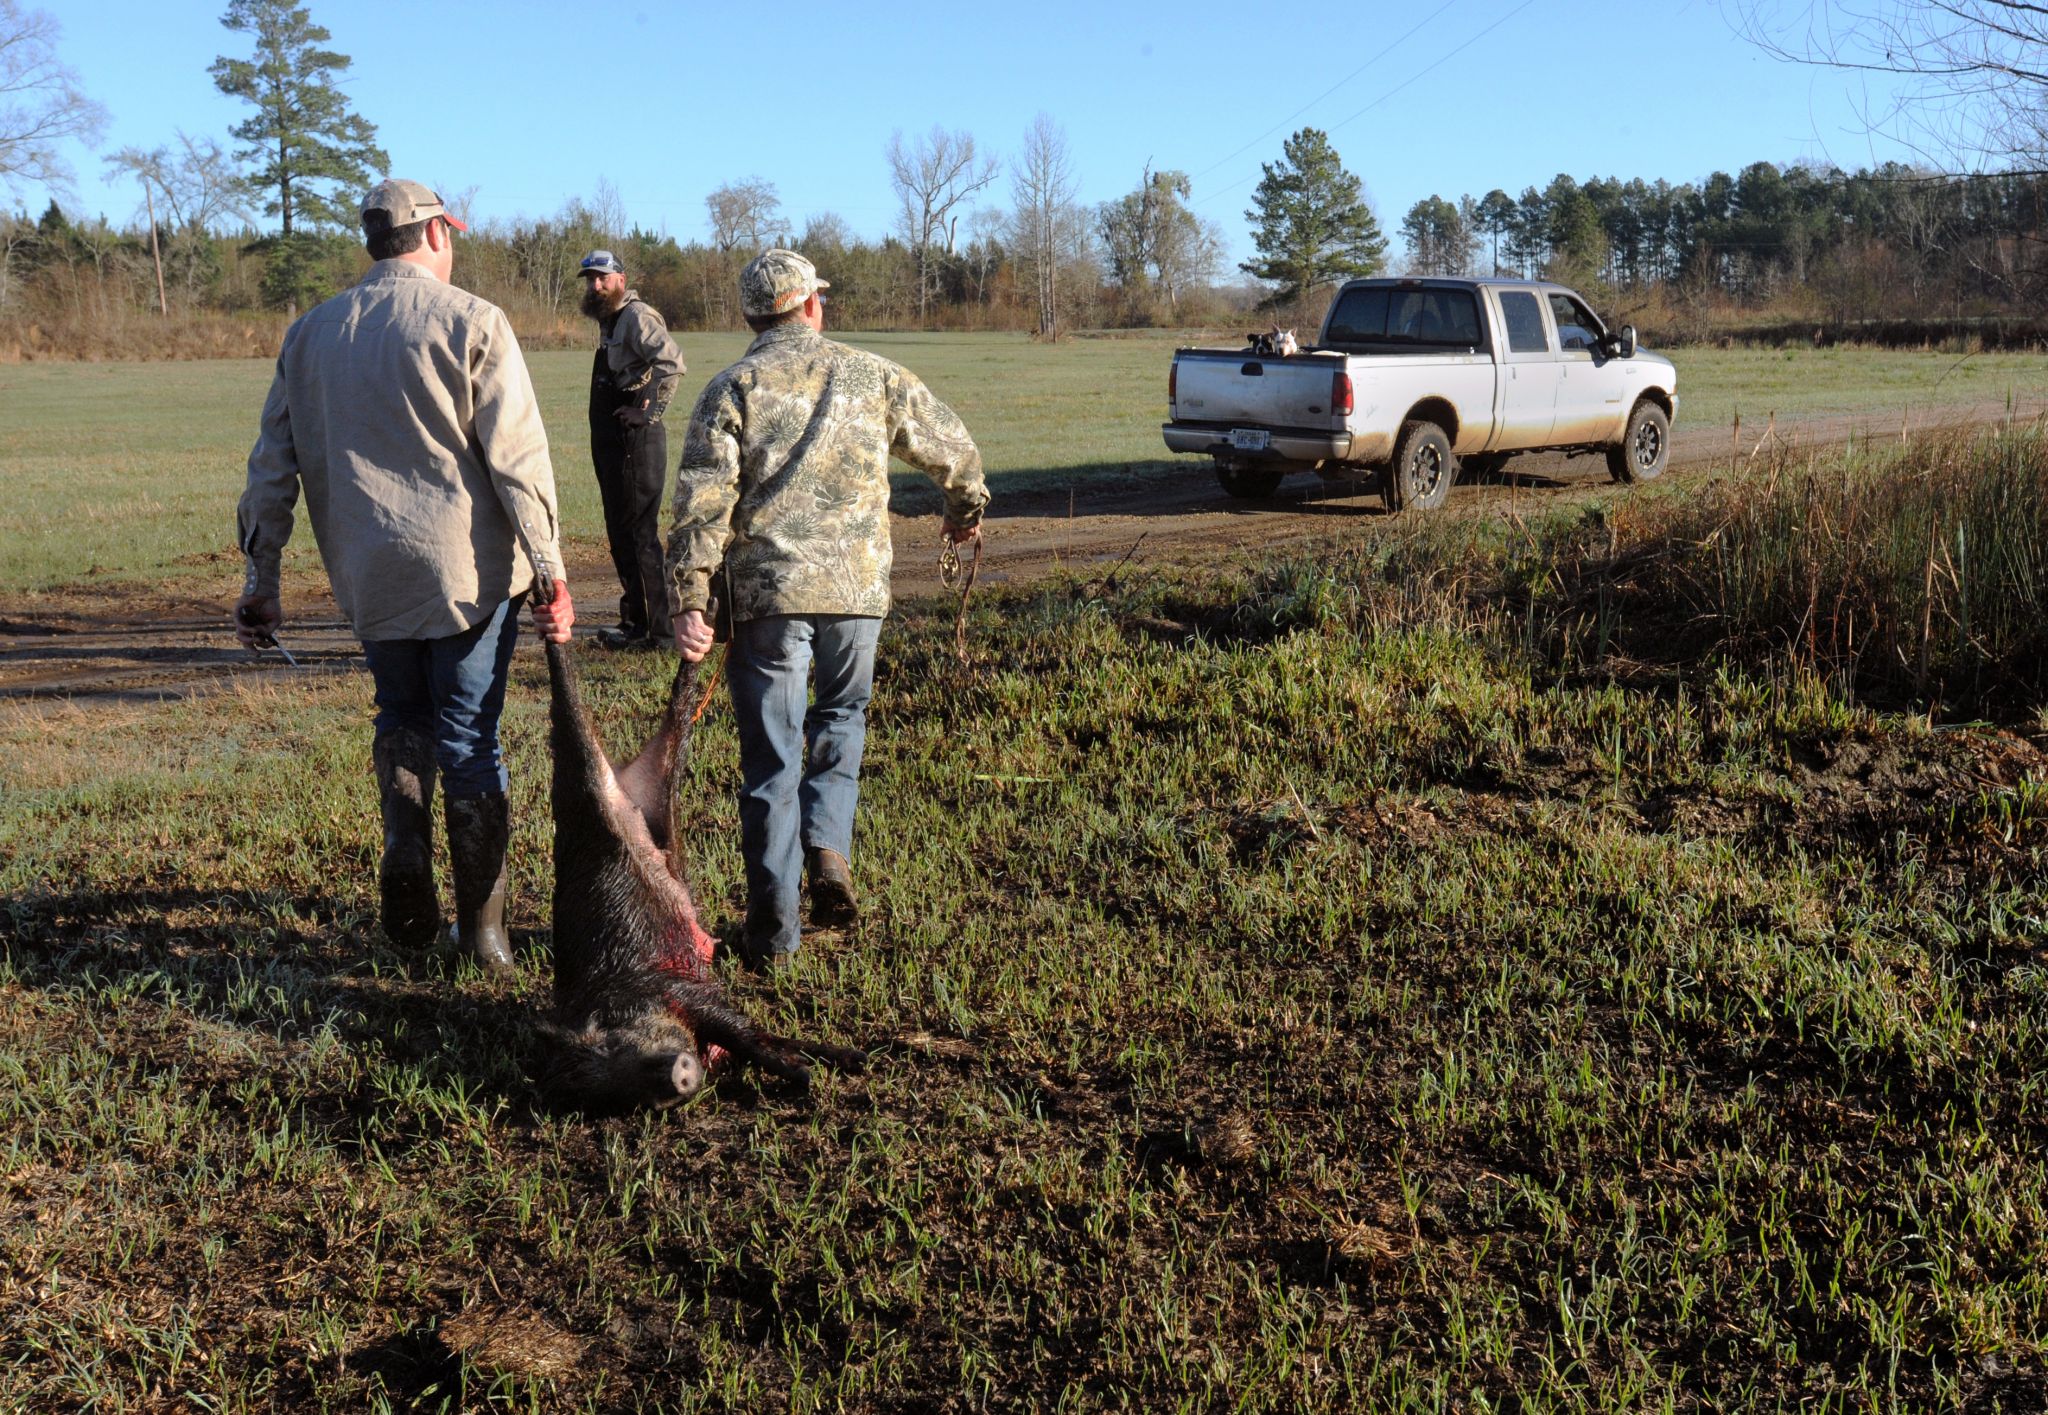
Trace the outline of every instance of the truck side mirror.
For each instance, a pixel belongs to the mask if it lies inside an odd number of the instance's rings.
[[[1637,350],[1637,336],[1633,325],[1623,325],[1615,337],[1614,344],[1617,356],[1621,358],[1632,358]]]

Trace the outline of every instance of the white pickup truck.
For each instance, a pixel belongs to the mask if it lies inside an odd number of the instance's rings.
[[[1575,292],[1547,282],[1494,279],[1414,278],[1353,280],[1336,293],[1316,344],[1285,357],[1209,348],[1176,350],[1169,379],[1169,421],[1161,428],[1169,450],[1212,456],[1223,488],[1237,497],[1270,497],[1288,472],[1313,469],[1332,479],[1377,478],[1390,510],[1435,508],[1445,500],[1461,469],[1488,473],[1524,451],[1604,452],[1614,480],[1634,483],[1659,476],[1668,462],[1670,427],[1679,407],[1671,361],[1639,349],[1630,325],[1611,333]]]

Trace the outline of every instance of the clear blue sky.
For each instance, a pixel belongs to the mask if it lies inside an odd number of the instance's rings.
[[[1854,76],[1776,63],[1736,37],[1721,0],[1415,0],[1257,5],[1231,0],[1017,4],[541,4],[307,0],[337,49],[355,59],[345,87],[392,157],[394,172],[454,189],[477,187],[476,216],[544,215],[608,178],[635,222],[686,239],[705,235],[703,195],[725,181],[757,174],[774,182],[792,219],[830,209],[862,234],[879,235],[894,219],[883,152],[891,131],[957,126],[1007,160],[1040,109],[1066,128],[1084,202],[1104,201],[1134,187],[1146,162],[1193,173],[1196,209],[1221,223],[1234,261],[1250,251],[1243,211],[1260,169],[1295,127],[1321,126],[1367,189],[1390,236],[1414,200],[1544,184],[1557,173],[1692,180],[1759,160],[1826,159],[1848,168],[1911,154],[1865,132],[1859,112],[1882,111],[1885,96]],[[29,0],[59,17],[62,55],[112,116],[103,150],[168,142],[176,128],[221,136],[247,109],[215,92],[206,70],[217,54],[247,55],[247,39],[219,27],[222,0]],[[123,220],[138,203],[132,187],[105,185],[99,155],[74,147],[75,208]],[[14,204],[40,210],[48,192],[16,192]],[[1007,179],[983,195],[1007,205]]]

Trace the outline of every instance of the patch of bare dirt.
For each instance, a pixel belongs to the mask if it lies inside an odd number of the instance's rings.
[[[212,551],[196,558],[223,561],[218,597],[196,594],[184,580],[165,587],[73,585],[0,604],[0,700],[147,701],[183,697],[266,676],[359,671],[361,653],[319,575],[290,577],[285,588],[287,623],[279,638],[298,666],[273,653],[253,654],[239,647],[228,620],[239,577],[231,557]],[[1346,533],[1371,534],[1396,523],[1372,490],[1295,475],[1270,500],[1235,500],[1221,491],[1206,460],[1188,457],[1183,480],[999,495],[992,507],[979,585],[1024,584],[1067,569],[1096,574],[1125,562],[1153,566],[1211,565],[1242,553],[1280,550]],[[1461,484],[1438,516],[1505,517],[1595,498],[1612,489],[1603,459],[1548,456],[1519,458],[1504,472]],[[1726,429],[1682,426],[1673,433],[1673,475],[1701,475],[1773,437],[1816,448],[1897,428],[1886,418],[1817,418],[1744,429],[1737,443]],[[936,517],[894,516],[895,592],[900,599],[942,594]],[[570,578],[590,632],[610,622],[612,571],[600,549],[592,545],[568,554]],[[2002,401],[1947,411],[1942,420],[1955,424],[2003,421],[2011,412]],[[537,652],[530,635],[521,651]]]

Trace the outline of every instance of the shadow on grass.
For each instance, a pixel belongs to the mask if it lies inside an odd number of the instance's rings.
[[[1272,497],[1240,498],[1223,491],[1209,463],[1191,459],[1093,462],[1061,467],[1014,469],[990,474],[990,522],[1023,517],[1061,518],[1175,516],[1203,513],[1255,516],[1279,513],[1348,516],[1384,515],[1372,480],[1325,481],[1309,473],[1292,474]],[[891,474],[890,513],[906,517],[940,516],[945,508],[941,492],[921,475],[898,471]]]
[[[550,933],[512,929],[520,976],[509,983],[487,977],[447,935],[429,949],[403,952],[384,943],[372,917],[325,896],[144,888],[26,896],[0,900],[7,937],[0,952],[20,984],[77,1004],[156,1004],[172,1024],[166,1049],[184,1050],[180,1021],[232,1026],[258,1042],[254,1061],[288,1062],[322,1033],[331,1033],[356,1055],[404,1067],[420,1087],[454,1086],[474,1102],[504,1101],[522,1124],[552,1110],[533,1081],[547,1056],[541,1024],[552,1003]],[[748,1068],[730,1068],[716,1079],[722,1104],[748,1110],[801,1098],[808,1089]],[[344,1134],[376,1105],[362,1083],[327,1097],[328,1118]]]
[[[414,954],[392,950],[376,936],[374,920],[330,897],[171,888],[33,894],[0,901],[8,932],[3,954],[19,984],[87,1006],[154,1003],[172,1017],[229,1025],[259,1040],[257,1061],[296,1053],[321,1032],[331,1032],[354,1050],[415,1069],[427,1085],[458,1078],[468,1090],[502,1097],[521,1110],[533,1108],[528,1074],[536,1049],[534,1023],[543,1000],[530,995],[531,982],[545,956],[531,933],[514,934],[525,978],[512,991],[486,980],[447,942]],[[368,1111],[373,1100],[360,1093],[331,1097],[344,1115]]]

